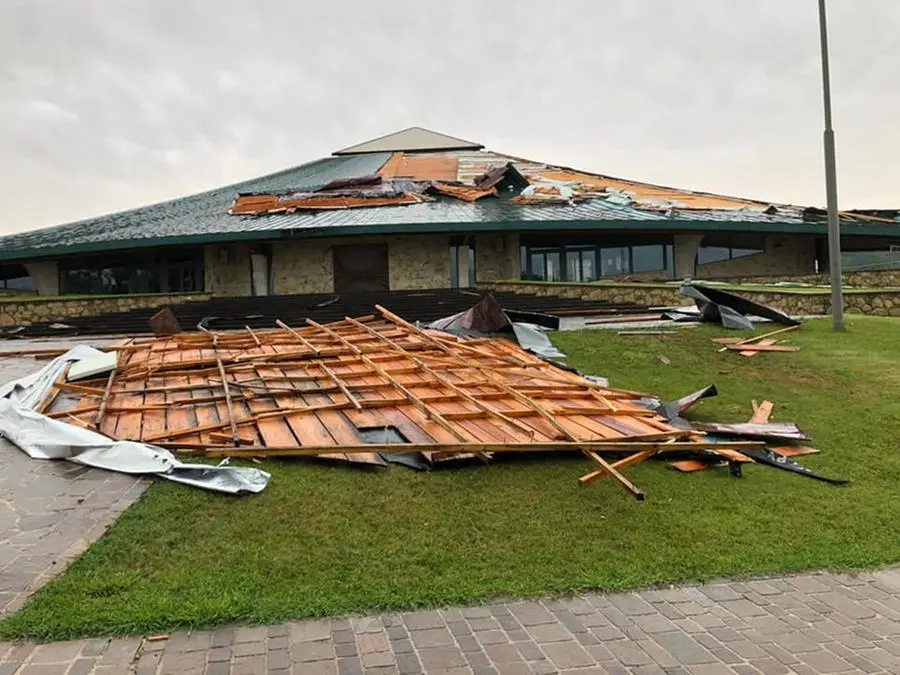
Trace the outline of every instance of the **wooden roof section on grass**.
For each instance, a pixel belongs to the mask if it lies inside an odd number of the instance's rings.
[[[121,345],[117,368],[107,377],[70,384],[61,378],[41,409],[46,415],[98,430],[107,436],[212,456],[316,456],[370,464],[384,464],[380,453],[416,451],[431,463],[460,458],[489,459],[494,451],[582,451],[600,467],[587,481],[609,473],[636,494],[640,493],[596,452],[634,453],[619,462],[625,467],[663,450],[704,447],[694,432],[677,429],[637,402],[641,394],[605,387],[546,362],[504,339],[474,339],[421,329],[378,306],[379,314],[322,325],[309,319],[304,327],[291,327],[278,321],[278,329],[227,333],[195,332]],[[371,443],[372,431],[390,429],[401,442]]]

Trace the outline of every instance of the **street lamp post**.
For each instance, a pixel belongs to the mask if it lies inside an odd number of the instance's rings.
[[[818,0],[823,87],[824,120],[825,122],[824,145],[828,222],[828,242],[833,330],[844,331],[840,231],[837,201],[836,157],[834,133],[832,121],[829,60],[828,49],[826,8],[825,0]]]

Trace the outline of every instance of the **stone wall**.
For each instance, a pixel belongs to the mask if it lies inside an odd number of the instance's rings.
[[[521,277],[520,260],[520,246],[518,233],[484,233],[476,235],[475,251],[476,267],[476,283],[499,281],[507,279],[517,279]]]
[[[871,271],[846,272],[842,275],[844,286],[867,288],[900,288],[900,270],[875,270]],[[763,283],[767,284],[779,282],[819,285],[827,285],[830,281],[830,274],[809,274],[792,276],[785,275],[767,276],[744,276],[727,280],[738,283]]]
[[[248,246],[242,243],[230,243],[232,244],[212,245],[204,247],[204,261],[205,291],[218,296],[224,297],[239,296],[248,296],[252,294],[250,252]]]
[[[67,319],[91,316],[114,312],[126,312],[134,309],[163,307],[163,306],[210,299],[211,293],[190,293],[182,294],[131,295],[68,298],[64,297],[15,301],[9,300],[0,300],[0,327],[7,328],[51,321],[65,322]]]
[[[510,292],[618,303],[631,303],[650,307],[681,306],[693,304],[691,300],[679,294],[679,285],[607,283],[579,284],[535,282],[500,282],[479,284],[480,289],[501,292]],[[771,306],[792,315],[823,315],[830,313],[830,295],[826,293],[808,293],[750,290],[728,288],[729,291],[758,303]],[[881,316],[900,316],[900,290],[877,290],[879,291],[846,293],[844,297],[845,311],[849,313],[866,314]]]
[[[793,235],[767,235],[765,239],[765,252],[729,260],[696,266],[694,278],[703,279],[721,278],[728,279],[750,275],[760,276],[767,275],[802,275],[814,273],[816,259],[815,238],[811,236]]]
[[[333,240],[325,239],[307,239],[305,240],[289,240],[277,243],[273,249],[273,292],[280,295],[291,294],[328,293],[333,291],[333,264],[331,248]]]
[[[450,283],[450,265],[449,238],[444,235],[412,235],[385,237],[353,237],[318,239],[289,240],[277,243],[273,248],[274,293],[279,294],[328,293],[334,290],[332,247],[336,245],[383,244],[388,245],[389,267],[389,281],[391,290],[407,290],[441,288],[448,288]]]

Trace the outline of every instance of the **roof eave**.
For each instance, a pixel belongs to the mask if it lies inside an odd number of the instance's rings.
[[[112,252],[130,249],[155,248],[179,245],[197,245],[246,241],[259,241],[286,238],[299,239],[369,235],[384,236],[485,232],[538,231],[553,229],[563,231],[644,231],[698,233],[715,231],[730,232],[754,232],[772,234],[816,235],[825,236],[827,232],[827,223],[754,222],[674,219],[644,220],[623,219],[619,220],[596,220],[441,222],[381,225],[354,225],[330,227],[265,230],[123,240],[11,251],[0,251],[0,262],[21,262],[79,254]],[[900,225],[862,224],[858,225],[842,225],[842,236],[856,236],[889,238],[900,237]]]

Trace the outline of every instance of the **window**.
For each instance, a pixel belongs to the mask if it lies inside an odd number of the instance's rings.
[[[204,289],[204,266],[202,249],[184,249],[175,251],[152,251],[144,253],[114,254],[59,260],[59,288],[61,294],[113,294],[174,293],[200,291]]]
[[[605,277],[635,273],[660,272],[660,276],[671,278],[674,274],[674,261],[671,237],[633,235],[626,237],[588,235],[579,237],[568,237],[535,235],[523,238],[520,254],[521,278],[527,280],[590,282]]]
[[[16,293],[21,293],[34,292],[36,289],[35,282],[28,273],[24,265],[12,264],[10,265],[0,265],[0,294],[9,294],[4,291],[12,291]]]
[[[763,235],[743,234],[715,234],[705,236],[698,250],[697,259],[697,264],[702,265],[735,259],[765,252],[765,241]]]

